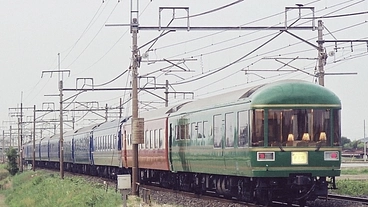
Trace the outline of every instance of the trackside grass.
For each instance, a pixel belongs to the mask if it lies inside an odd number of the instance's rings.
[[[336,184],[338,188],[337,190],[331,190],[332,193],[354,196],[368,196],[368,181],[366,180],[356,180],[344,179],[340,179],[336,181]],[[367,175],[368,173],[368,172],[367,168],[342,168],[341,174],[344,175]]]
[[[112,189],[105,191],[105,188],[101,185],[93,183],[89,183],[84,179],[76,177],[65,177],[63,181],[56,175],[40,171],[32,172],[34,171],[27,171],[12,177],[11,182],[13,186],[3,191],[6,197],[6,204],[10,207],[18,207],[22,206],[27,207],[48,207],[52,206],[75,207],[75,206],[82,207],[116,207],[121,206],[122,203],[121,196]]]

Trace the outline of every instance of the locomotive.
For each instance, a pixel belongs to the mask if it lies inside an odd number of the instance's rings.
[[[201,194],[209,193],[240,200],[268,205],[275,200],[287,200],[289,204],[298,203],[302,206],[309,200],[314,200],[320,196],[327,196],[329,188],[336,188],[335,177],[340,175],[341,159],[341,101],[333,92],[319,85],[299,80],[284,80],[239,90],[216,96],[182,103],[172,106],[146,112],[139,115],[144,121],[144,144],[139,144],[138,159],[140,184],[153,184]],[[64,168],[71,171],[109,177],[113,177],[119,174],[130,173],[133,162],[132,153],[131,121],[128,117],[124,119],[111,121],[65,133]],[[58,135],[36,141],[36,166],[59,168],[59,160]],[[33,146],[29,143],[24,145],[24,160],[31,163]]]

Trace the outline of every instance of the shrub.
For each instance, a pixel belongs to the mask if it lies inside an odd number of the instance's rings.
[[[18,157],[17,152],[14,148],[10,148],[7,152],[7,154],[6,154],[8,158],[8,165],[6,167],[7,171],[8,170],[11,175],[15,175],[19,170],[17,163],[17,159]]]

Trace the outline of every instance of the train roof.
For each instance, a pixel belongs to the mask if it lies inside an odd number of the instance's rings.
[[[187,102],[181,103],[175,105],[162,108],[154,110],[147,111],[145,112],[141,112],[141,114],[139,116],[140,118],[151,119],[159,118],[168,116],[168,114],[173,113],[180,110],[184,105],[191,102],[191,101]]]
[[[251,100],[251,108],[286,108],[284,107],[293,108],[336,108],[341,109],[341,101],[333,92],[322,86],[305,81],[297,80],[287,80],[285,81],[280,81],[265,85],[257,90],[250,96]]]
[[[332,92],[326,88],[313,83],[301,80],[284,80],[275,82],[256,86],[242,89],[202,99],[187,103],[183,103],[178,112],[181,113],[192,111],[196,109],[201,109],[210,108],[242,101],[245,103],[250,103],[250,108],[256,109],[257,108],[300,108],[298,107],[307,108],[317,107],[322,108],[341,108],[341,103],[338,97]]]
[[[126,120],[116,119],[114,120],[104,122],[93,128],[94,131],[96,131],[112,128],[116,128],[118,129],[122,122]]]
[[[98,123],[91,125],[83,127],[80,128],[74,131],[74,134],[81,133],[89,131],[91,131],[97,127],[107,122],[101,122],[103,123]]]

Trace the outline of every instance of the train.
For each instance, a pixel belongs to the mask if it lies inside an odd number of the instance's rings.
[[[341,102],[336,94],[324,87],[302,80],[283,80],[238,90],[215,96],[181,103],[171,106],[140,113],[139,117],[144,119],[143,142],[138,145],[138,157],[139,183],[159,185],[165,187],[202,194],[211,193],[216,195],[269,206],[275,200],[285,200],[291,205],[296,202],[303,207],[307,201],[314,200],[321,196],[327,197],[328,189],[336,188],[335,177],[341,174]],[[69,132],[64,133],[64,170],[113,178],[117,175],[131,173],[133,162],[131,116],[126,118],[93,125]],[[59,141],[60,135],[55,135],[37,140],[35,150],[35,164],[42,167],[59,168],[60,148]],[[23,148],[25,162],[32,163],[33,143],[26,143]]]

